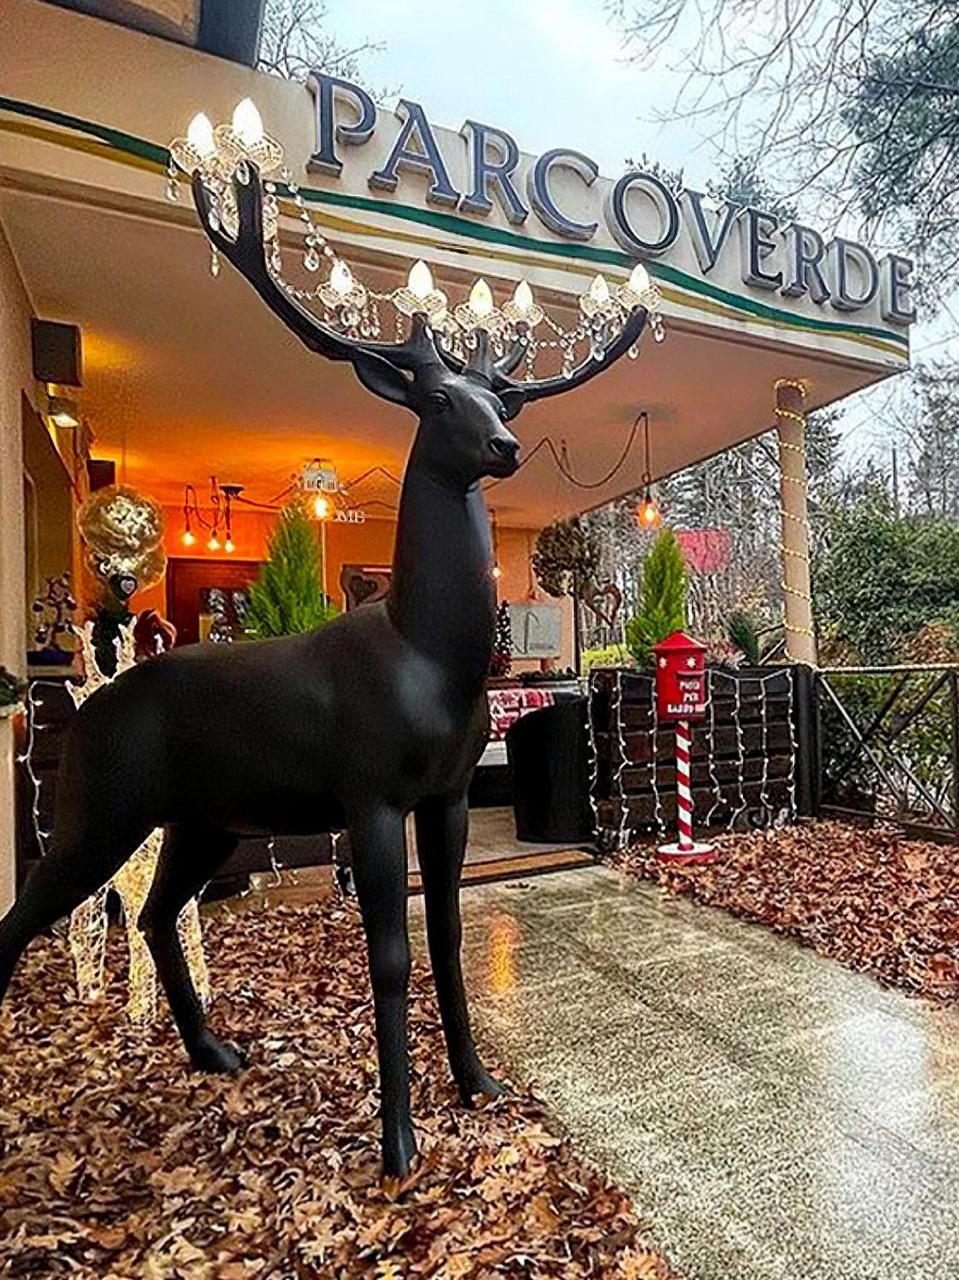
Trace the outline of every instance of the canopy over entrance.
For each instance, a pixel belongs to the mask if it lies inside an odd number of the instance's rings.
[[[497,492],[495,505],[502,523],[534,527],[633,490],[640,484],[643,454],[638,444],[615,470],[637,413],[650,414],[653,475],[667,474],[763,431],[772,421],[773,383],[783,377],[805,381],[810,408],[829,403],[904,367],[908,359],[909,267],[901,257],[877,263],[864,247],[837,241],[817,257],[818,236],[807,228],[778,229],[755,210],[734,217],[688,192],[678,201],[642,176],[616,184],[593,175],[588,158],[557,150],[542,157],[520,155],[502,183],[493,172],[508,158],[508,134],[473,125],[457,133],[434,126],[414,102],[368,121],[361,93],[321,82],[312,90],[31,0],[7,0],[0,55],[0,218],[38,316],[80,324],[84,338],[83,410],[96,433],[95,453],[125,458],[126,478],[171,504],[210,472],[245,485],[249,495],[270,500],[311,457],[333,456],[344,479],[379,465],[396,475],[410,438],[411,418],[369,397],[349,371],[305,352],[228,267],[211,279],[207,245],[185,192],[177,204],[165,198],[166,145],[199,109],[226,121],[239,98],[253,96],[325,233],[364,279],[388,290],[404,281],[413,260],[424,259],[445,291],[460,302],[478,274],[503,298],[525,277],[541,302],[567,309],[597,271],[624,280],[643,243],[651,273],[663,291],[668,341],[644,341],[641,359],[623,361],[587,388],[528,408],[516,424],[527,452],[545,435],[565,444],[575,478],[590,484],[615,471],[606,483],[582,490],[563,478],[545,450]]]

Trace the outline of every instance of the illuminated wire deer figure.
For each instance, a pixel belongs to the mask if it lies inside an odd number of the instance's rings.
[[[305,311],[273,277],[265,259],[261,179],[253,167],[234,183],[236,238],[224,233],[199,174],[194,175],[194,200],[211,242],[310,351],[351,364],[361,383],[375,394],[411,410],[419,419],[401,490],[391,592],[385,601],[349,612],[317,632],[234,646],[187,646],[127,672],[82,705],[66,737],[51,846],[0,927],[0,993],[29,941],[105,883],[157,824],[169,829],[157,873],[140,921],[190,1059],[201,1070],[236,1072],[242,1064],[237,1050],[213,1037],[193,986],[175,925],[181,909],[228,856],[241,832],[302,833],[348,827],[356,887],[368,944],[381,1084],[383,1173],[404,1176],[417,1149],[410,1120],[407,1037],[408,976],[406,815],[414,813],[425,894],[429,947],[452,1072],[463,1100],[502,1092],[478,1058],[472,1039],[460,963],[459,881],[467,836],[467,785],[489,735],[485,683],[494,638],[495,596],[489,523],[479,483],[483,476],[508,477],[517,470],[519,443],[505,425],[528,402],[567,391],[602,372],[637,342],[648,312],[635,306],[617,337],[566,375],[517,383],[508,377],[525,355],[523,341],[496,363],[481,332],[466,364],[443,348],[421,313],[412,317],[409,338],[395,344],[354,341]]]
[[[163,830],[156,827],[109,881],[71,912],[68,940],[75,967],[79,997],[83,1000],[96,1000],[102,995],[107,935],[107,893],[111,887],[120,898],[129,953],[127,1010],[131,1021],[137,1024],[149,1023],[156,1015],[156,972],[144,937],[137,922],[155,873],[162,846]],[[193,980],[204,1007],[209,1003],[209,976],[203,951],[201,924],[196,897],[184,904],[177,926]],[[76,707],[115,678],[102,675],[97,665],[93,636],[94,623],[90,622],[78,631],[85,675],[83,684],[67,686]],[[117,658],[116,675],[136,666],[136,642],[134,625],[120,625],[116,648]]]

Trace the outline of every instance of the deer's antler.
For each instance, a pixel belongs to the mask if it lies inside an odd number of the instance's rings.
[[[297,302],[277,281],[267,265],[263,233],[264,226],[260,180],[256,166],[249,164],[249,180],[243,183],[234,175],[233,186],[237,215],[237,235],[231,239],[223,230],[222,221],[211,223],[212,206],[209,193],[199,173],[194,173],[192,184],[194,202],[204,230],[217,251],[243,275],[267,305],[300,340],[310,350],[333,360],[355,362],[359,355],[379,357],[397,369],[409,370],[431,362],[443,362],[425,315],[414,315],[409,336],[406,341],[399,343],[358,342],[329,327]]]
[[[638,340],[648,316],[647,309],[638,306],[630,314],[621,332],[598,359],[589,356],[568,375],[518,382],[508,377],[521,363],[527,351],[526,331],[520,332],[509,352],[494,363],[490,355],[488,333],[477,330],[475,347],[466,363],[447,349],[432,331],[425,313],[414,313],[408,338],[401,343],[359,342],[328,326],[297,302],[272,274],[266,260],[261,185],[257,167],[248,162],[248,181],[242,182],[235,174],[232,181],[237,215],[237,237],[227,236],[220,219],[213,219],[210,195],[199,172],[193,174],[192,186],[194,202],[204,230],[217,251],[245,277],[267,305],[308,349],[333,360],[356,362],[370,355],[407,372],[429,363],[440,363],[457,373],[467,373],[486,381],[493,390],[520,393],[526,402],[565,392],[592,379],[618,360]]]

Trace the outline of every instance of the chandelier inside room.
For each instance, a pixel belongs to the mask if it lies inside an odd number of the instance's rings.
[[[355,340],[401,340],[411,316],[422,313],[447,350],[463,360],[477,343],[477,334],[484,331],[497,357],[518,343],[523,349],[526,379],[533,380],[537,358],[542,352],[568,377],[587,353],[598,361],[638,306],[646,309],[655,341],[662,341],[661,294],[642,263],[636,264],[627,280],[614,284],[598,273],[578,299],[578,320],[571,328],[559,324],[538,304],[527,280],[520,280],[507,300],[498,305],[488,282],[478,277],[464,300],[456,304],[436,285],[429,267],[422,259],[412,264],[405,283],[390,291],[378,291],[364,283],[324,237],[285,161],[281,144],[266,134],[256,105],[247,97],[236,106],[231,123],[214,126],[203,112],[193,117],[185,136],[171,141],[167,193],[176,200],[179,174],[198,175],[209,197],[209,226],[233,238],[238,231],[234,183],[263,182],[262,221],[267,264],[274,279],[295,302],[305,305],[333,329]],[[302,226],[301,264],[305,274],[322,276],[313,287],[300,287],[284,279],[284,250],[280,235],[281,200],[291,200]],[[219,273],[219,257],[212,247],[211,271]],[[628,354],[639,355],[635,344]]]

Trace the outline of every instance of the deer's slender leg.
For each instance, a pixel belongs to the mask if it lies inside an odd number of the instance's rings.
[[[4,994],[20,956],[36,936],[73,911],[105,884],[144,838],[147,829],[139,829],[131,822],[93,829],[94,814],[84,811],[77,822],[58,811],[57,827],[49,851],[35,865],[15,903],[0,923],[0,1000]]]
[[[477,1055],[472,1036],[460,958],[462,932],[459,899],[459,890],[468,832],[468,809],[466,795],[455,797],[435,797],[422,802],[415,810],[417,849],[424,885],[429,950],[451,1069],[463,1103],[470,1106],[474,1095],[499,1096],[505,1088],[484,1069]]]
[[[200,891],[215,870],[235,848],[237,838],[225,832],[178,827],[169,830],[160,855],[155,878],[139,920],[183,1042],[193,1066],[202,1071],[236,1074],[244,1064],[241,1054],[230,1045],[219,1041],[207,1027],[203,1007],[196,992],[177,929],[177,920],[185,904]]]
[[[385,1176],[405,1177],[417,1150],[410,1117],[407,1014],[410,961],[407,922],[407,855],[403,814],[392,808],[382,807],[351,816],[350,833],[354,877],[368,945],[370,974],[374,1001],[380,1080],[383,1172]]]

